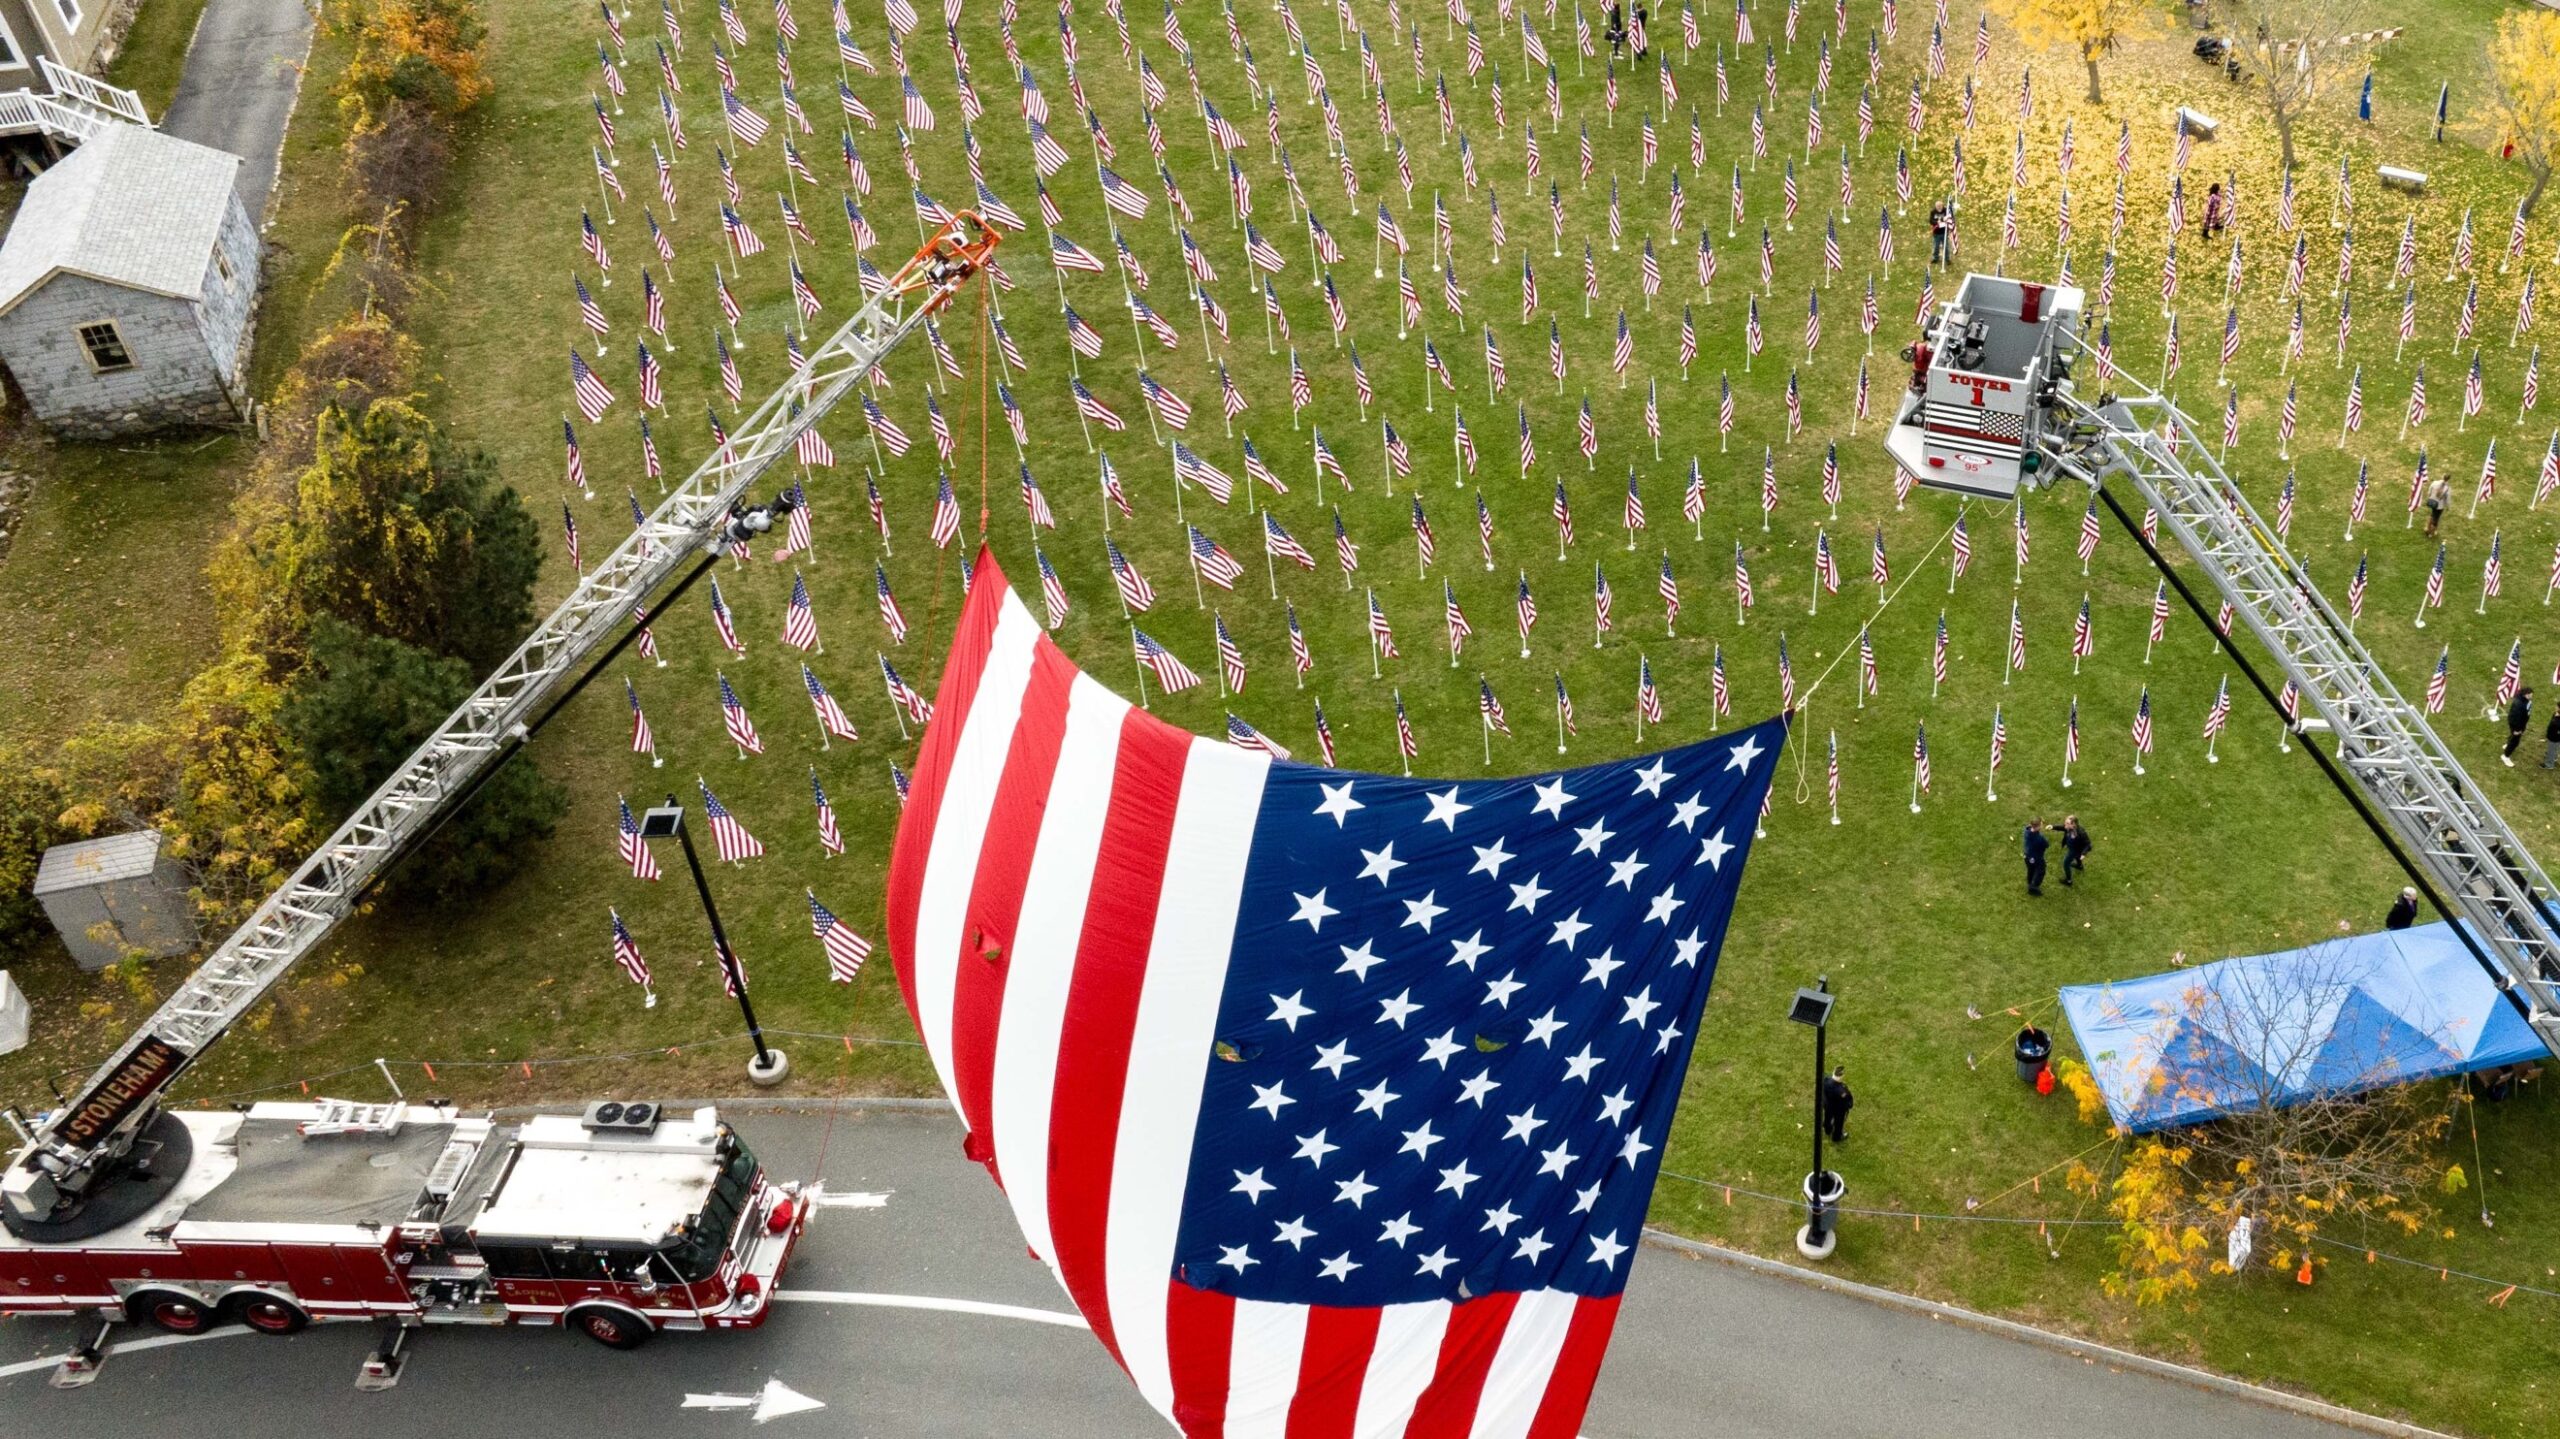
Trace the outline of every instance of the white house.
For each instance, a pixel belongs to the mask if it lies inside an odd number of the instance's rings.
[[[60,435],[92,440],[186,425],[235,423],[249,413],[246,368],[258,282],[260,237],[236,190],[240,158],[138,126],[112,122],[29,185],[14,223],[0,245],[0,358],[39,421]]]

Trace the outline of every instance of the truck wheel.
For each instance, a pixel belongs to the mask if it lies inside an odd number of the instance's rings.
[[[566,1321],[570,1328],[609,1348],[627,1351],[641,1347],[653,1333],[652,1327],[644,1320],[628,1312],[608,1307],[591,1307],[570,1312]]]
[[[129,1317],[138,1322],[147,1322],[166,1332],[174,1334],[197,1334],[214,1327],[218,1317],[215,1312],[191,1296],[172,1290],[146,1290],[129,1297],[125,1307]]]
[[[232,1300],[226,1307],[228,1316],[263,1334],[282,1336],[297,1333],[309,1325],[309,1313],[292,1301],[277,1295],[253,1293]]]

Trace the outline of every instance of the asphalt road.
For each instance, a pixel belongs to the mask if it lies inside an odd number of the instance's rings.
[[[253,223],[263,224],[267,202],[277,178],[281,148],[311,42],[312,17],[302,0],[208,0],[189,50],[178,89],[160,125],[165,133],[241,156],[245,162],[239,180],[240,194]]]
[[[743,1334],[664,1336],[638,1354],[615,1353],[565,1333],[440,1329],[422,1335],[397,1389],[359,1396],[351,1383],[374,1334],[370,1326],[331,1325],[281,1340],[239,1333],[117,1352],[88,1389],[61,1393],[45,1386],[46,1359],[68,1346],[76,1331],[58,1319],[0,1322],[0,1404],[9,1432],[198,1435],[363,1433],[370,1439],[449,1439],[595,1431],[712,1438],[757,1428],[750,1409],[686,1409],[688,1395],[752,1400],[773,1380],[825,1406],[772,1418],[775,1434],[1079,1438],[1167,1433],[1072,1313],[1047,1271],[1025,1253],[994,1186],[959,1154],[957,1122],[940,1112],[743,1115],[739,1125],[776,1174],[824,1176],[831,1194],[880,1196],[877,1207],[832,1207],[820,1213],[789,1274],[783,1304],[763,1329]],[[1976,1436],[2018,1429],[2088,1439],[2311,1439],[2355,1432],[2159,1377],[2118,1371],[2028,1344],[1720,1263],[1643,1249],[1586,1431],[1592,1439],[1656,1436]],[[878,1296],[920,1296],[998,1306],[994,1313],[882,1307]]]

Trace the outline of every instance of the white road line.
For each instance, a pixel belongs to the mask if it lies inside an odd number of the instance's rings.
[[[226,1326],[194,1334],[163,1334],[146,1336],[114,1343],[109,1347],[108,1356],[184,1344],[254,1332],[239,1326]],[[53,1369],[67,1356],[57,1355],[0,1365],[0,1379]]]
[[[1087,1322],[1078,1314],[995,1303],[931,1296],[819,1290],[783,1290],[774,1296],[778,1302],[789,1302],[938,1311],[1024,1321],[1071,1329],[1089,1329]],[[244,1326],[226,1326],[192,1335],[155,1334],[118,1342],[109,1347],[109,1356],[252,1333]],[[66,1356],[56,1354],[39,1358],[0,1365],[0,1380],[53,1369]]]
[[[987,1302],[929,1296],[818,1290],[780,1290],[774,1296],[777,1301],[940,1311],[1019,1320],[1066,1328],[1089,1329],[1087,1321],[1078,1314]]]

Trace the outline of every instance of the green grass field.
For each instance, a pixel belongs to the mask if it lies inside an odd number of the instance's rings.
[[[1431,772],[1482,773],[1476,679],[1494,686],[1518,735],[1493,742],[1493,767],[1516,772],[1631,753],[1639,655],[1664,693],[1667,744],[1711,724],[1708,667],[1720,646],[1734,695],[1730,725],[1777,709],[1779,634],[1813,693],[1736,916],[1655,1216],[1713,1238],[1782,1252],[1791,1211],[1722,1188],[1791,1192],[1804,1164],[1803,1035],[1783,999],[1818,971],[1841,993],[1832,1052],[1851,1066],[1862,1104],[1844,1161],[1853,1205],[1984,1218],[2090,1218],[2055,1167],[2101,1138],[2008,1073],[2009,1008],[2049,1016],[2056,988],[2376,926],[2398,878],[2346,808],[2245,688],[2209,765],[2198,728],[2227,667],[2199,626],[2177,615],[2147,664],[2142,641],[2153,576],[2110,526],[2085,581],[2072,551],[2080,504],[2060,491],[2030,499],[2035,557],[2011,574],[2007,511],[1975,506],[1973,570],[1949,594],[1953,500],[1926,491],[1897,509],[1873,419],[1850,432],[1877,208],[1910,144],[1872,366],[1877,418],[1890,416],[1931,196],[1945,188],[1973,14],[1951,18],[1947,74],[1912,142],[1900,127],[1927,40],[1925,7],[1908,5],[1876,90],[1822,338],[1800,343],[1874,9],[1863,3],[1834,64],[1822,149],[1805,153],[1816,35],[1781,46],[1766,157],[1748,142],[1757,52],[1731,69],[1732,103],[1716,106],[1710,49],[1683,60],[1675,16],[1657,25],[1681,105],[1644,173],[1638,125],[1660,108],[1650,69],[1627,76],[1613,125],[1600,69],[1575,65],[1570,11],[1549,29],[1567,123],[1547,121],[1514,26],[1482,28],[1506,87],[1506,130],[1462,37],[1428,16],[1426,65],[1443,71],[1510,241],[1500,253],[1406,52],[1379,47],[1416,179],[1410,209],[1362,96],[1357,50],[1308,11],[1365,195],[1346,202],[1277,15],[1238,7],[1306,194],[1347,253],[1333,269],[1377,402],[1362,408],[1220,20],[1183,12],[1210,100],[1233,117],[1320,427],[1357,487],[1320,486],[1290,417],[1286,351],[1251,348],[1261,324],[1217,170],[1176,64],[1144,16],[1134,36],[1173,89],[1164,138],[1235,330],[1216,350],[1250,404],[1234,440],[1109,19],[1080,8],[1084,78],[1148,219],[1122,223],[1179,351],[1133,338],[1116,279],[1070,277],[1067,299],[1103,333],[1104,356],[1081,366],[1131,426],[1107,440],[1136,510],[1111,536],[1156,584],[1145,628],[1204,676],[1215,674],[1209,608],[1188,609],[1167,453],[1151,443],[1131,370],[1140,346],[1196,412],[1185,440],[1239,479],[1248,434],[1290,493],[1258,498],[1318,556],[1277,587],[1295,605],[1317,668],[1302,694],[1242,500],[1225,511],[1194,490],[1187,513],[1248,564],[1232,595],[1209,593],[1253,667],[1246,694],[1221,703],[1214,684],[1156,707],[1213,733],[1228,709],[1311,756],[1319,697],[1350,767],[1391,769],[1400,689]],[[599,685],[535,746],[576,807],[554,840],[468,913],[392,910],[353,925],[289,989],[263,1032],[237,1037],[196,1071],[201,1092],[231,1092],[364,1065],[375,1054],[434,1061],[449,1090],[489,1101],[598,1091],[726,1092],[744,1052],[680,883],[643,887],[621,874],[610,840],[614,796],[688,789],[698,773],[771,852],[714,880],[769,1024],[813,1088],[925,1091],[931,1083],[883,960],[851,990],[828,985],[800,886],[875,937],[895,803],[888,766],[911,759],[875,677],[875,648],[928,689],[959,597],[956,557],[926,539],[934,470],[921,343],[892,363],[883,403],[917,447],[881,469],[894,554],[869,531],[859,474],[874,457],[857,416],[826,424],[841,464],[811,479],[818,551],[804,568],[828,648],[811,662],[863,729],[820,752],[793,661],[778,639],[790,566],[717,572],[749,653],[718,649],[700,594],[656,628],[669,666],[628,665],[668,762],[629,754],[619,685]],[[2000,235],[2023,60],[2037,68],[2013,275],[2053,265],[2059,136],[2074,125],[2072,266],[2095,290],[2120,116],[2134,148],[2112,321],[2115,355],[2156,380],[2165,328],[2159,302],[2170,111],[2194,102],[2227,122],[2188,169],[2190,226],[2207,178],[2237,173],[2244,245],[2241,437],[2230,464],[2269,511],[2287,473],[2275,432],[2287,380],[2299,381],[2292,546],[2342,589],[2360,555],[2373,567],[2362,632],[2395,679],[2421,689],[2444,643],[2454,697],[2439,719],[2525,840],[2548,855],[2553,776],[2495,758],[2502,731],[2477,717],[2511,638],[2538,679],[2560,635],[2539,599],[2560,520],[2528,506],[2548,423],[2515,423],[2525,351],[2499,341],[2524,268],[2498,273],[2521,175],[2497,166],[2487,122],[2459,122],[2440,149],[2426,139],[2435,79],[2455,79],[2457,118],[2479,111],[2483,0],[2434,7],[2438,22],[2379,52],[2380,116],[2357,126],[2351,81],[2305,132],[2306,355],[2279,375],[2289,246],[2274,228],[2275,146],[2267,128],[2180,35],[2130,47],[2087,107],[2076,64],[2021,53],[1998,33],[1965,142],[1964,264],[1989,269]],[[2549,1352],[2549,1300],[2338,1253],[2309,1290],[2261,1271],[2164,1310],[2104,1299],[2104,1230],[1921,1219],[1858,1220],[1835,1266],[1850,1274],[2480,1434],[2542,1432],[2551,1395],[2514,1381]],[[423,257],[439,292],[417,316],[437,414],[482,446],[555,528],[580,206],[597,207],[586,29],[516,0],[488,5],[496,91]],[[1035,230],[1003,258],[1019,289],[997,296],[1031,369],[1003,376],[1029,415],[1029,460],[1060,525],[1037,540],[1075,602],[1058,642],[1109,683],[1131,680],[1106,560],[1095,463],[1075,425],[1055,290]],[[2422,1263],[2546,1287],[2560,1261],[2547,1093],[2478,1115],[2483,1188],[2418,1238],[2372,1238]],[[708,6],[687,15],[667,413],[651,420],[679,470],[706,452],[704,402],[718,397],[710,272],[720,241]],[[621,534],[640,472],[631,345],[653,193],[654,26],[632,20],[613,259],[612,414],[584,425],[596,500],[571,500],[591,555]],[[1033,539],[1002,418],[981,414],[974,316],[944,326],[963,375],[940,394],[961,437],[952,475],[965,500],[982,469],[989,542],[1015,577],[1031,574]],[[749,401],[780,380],[791,317],[777,134],[737,159],[744,212],[770,248],[736,279]],[[800,95],[820,127],[798,190],[816,244],[798,258],[837,323],[858,299],[832,153],[834,67],[817,7],[803,4]],[[2170,388],[2218,436],[2217,350],[2227,247],[2180,241],[2183,366]],[[1074,161],[1048,184],[1076,241],[1110,254],[1110,226],[1044,15],[1025,16],[1024,43]],[[963,27],[991,111],[979,127],[988,184],[1034,217],[1031,165],[991,13]],[[2098,840],[2089,884],[2030,902],[2019,892],[2015,837],[2024,818],[2076,809]],[[2328,228],[2337,155],[2356,165],[2355,337],[2366,423],[2335,444],[2349,370],[2334,365],[2338,231]],[[2455,492],[2445,607],[2412,627],[2434,545],[2403,526],[2402,505],[2421,438]],[[920,31],[908,55],[940,127],[916,146],[925,189],[957,205],[969,190],[951,74]],[[2483,413],[2457,427],[2453,236],[2468,205],[2480,279]],[[2417,203],[2419,339],[2395,362],[2393,248],[2413,202],[2378,191],[2376,160],[2436,174]],[[143,1012],[132,997],[44,984],[58,1002],[50,1055],[84,1064]],[[1357,273],[1383,192],[1413,242],[1421,333],[1403,343],[1388,281]],[[1326,544],[1336,503],[1406,654],[1371,679],[1356,590],[1347,595]],[[889,128],[858,132],[874,190],[872,258],[889,269],[913,229]],[[658,970],[653,1011],[610,967],[605,907],[627,917]],[[749,103],[781,127],[767,16],[732,50]],[[1431,189],[1454,216],[1463,319],[1444,309],[1428,262]],[[744,762],[721,740],[714,671],[737,685],[769,751]],[[1759,308],[1769,347],[1748,365],[1745,296],[1758,293],[1758,225],[1770,222],[1779,277]],[[806,787],[814,764],[842,816],[849,852],[822,859]],[[872,610],[875,553],[916,630],[892,647]],[[2148,684],[2161,748],[2135,778],[2127,726]],[[1445,578],[1478,631],[1449,665],[1438,606]],[[1552,748],[1551,676],[1561,672],[1579,708],[1570,757]],[[1907,797],[1915,725],[1930,739],[1937,788],[1912,815]],[[1845,582],[1811,614],[1817,527],[1830,535]],[[1437,565],[1418,575],[1407,513],[1418,491],[1438,535]],[[2418,436],[2394,438],[2414,362],[2435,406]],[[1595,647],[1589,598],[1596,563],[1614,586],[1616,629]],[[1416,472],[1384,483],[1381,415],[1410,439]],[[1838,827],[1827,823],[1821,741],[1837,733],[1844,777]],[[2013,598],[2027,626],[2029,667],[2005,683],[2001,661]],[[2470,492],[2488,439],[2500,440],[2499,493],[2470,517]],[[1572,496],[1578,542],[1562,560],[1548,506],[1558,477]],[[2076,697],[2085,741],[2071,789],[2059,787],[2065,716]],[[1542,618],[1521,660],[1511,594],[1525,572]],[[1652,523],[1632,547],[1618,520],[1632,464]],[[1866,556],[1880,529],[1898,584],[1878,614]],[[2493,530],[2502,535],[2505,593],[2473,613]],[[1871,626],[1881,691],[1861,705],[1852,650]],[[1667,553],[1686,607],[1669,636],[1653,576]],[[1984,798],[1992,708],[2011,744],[1994,803]],[[1710,302],[1694,281],[1694,235],[1710,231],[1721,266]],[[1780,502],[1768,530],[1757,497],[1762,446],[1775,450]],[[1483,461],[1457,475],[1450,414],[1461,404]],[[2097,650],[2075,677],[2072,617],[2091,598]],[[2342,539],[2358,460],[2370,461],[2371,509]],[[1608,367],[1620,305],[1636,356],[1625,388]],[[1743,544],[1758,595],[1736,622],[1732,546]],[[1675,361],[1682,306],[1693,312],[1701,350],[1684,381]],[[1845,483],[1837,520],[1816,493],[1835,440]],[[1489,325],[1509,364],[1510,391],[1485,396]],[[1706,514],[1679,517],[1691,456],[1706,472]],[[1527,405],[1540,464],[1523,480],[1514,403]],[[1637,278],[1649,233],[1665,274],[1649,311]],[[1584,314],[1579,250],[1593,242],[1602,300]],[[1602,450],[1593,468],[1575,450],[1587,390]],[[1641,427],[1648,381],[1660,383],[1661,460]],[[1787,158],[1803,207],[1791,232],[1776,221]],[[1944,609],[1950,672],[1933,696],[1931,636]],[[1528,188],[1521,127],[1537,123],[1545,179]],[[2546,280],[2555,231],[2537,219],[2525,252]],[[1730,373],[1739,421],[1719,447],[1715,399]],[[1726,234],[1731,167],[1742,162],[1748,216]],[[1495,527],[1490,574],[1471,533],[1480,493]],[[1684,239],[1666,229],[1667,174],[1687,193]],[[1566,235],[1551,254],[1545,180],[1560,184]],[[1426,334],[1449,360],[1454,392],[1425,380]],[[886,123],[895,74],[853,86]],[[1540,313],[1523,322],[1522,247],[1537,270]],[[1547,318],[1564,339],[1563,390],[1545,368]],[[1587,119],[1598,169],[1578,184],[1576,127]],[[1804,428],[1789,441],[1782,395],[1798,374]],[[1687,108],[1694,104],[1708,164],[1691,170]],[[519,1057],[638,1056],[520,1068]],[[1615,174],[1626,234],[1605,231]]]

